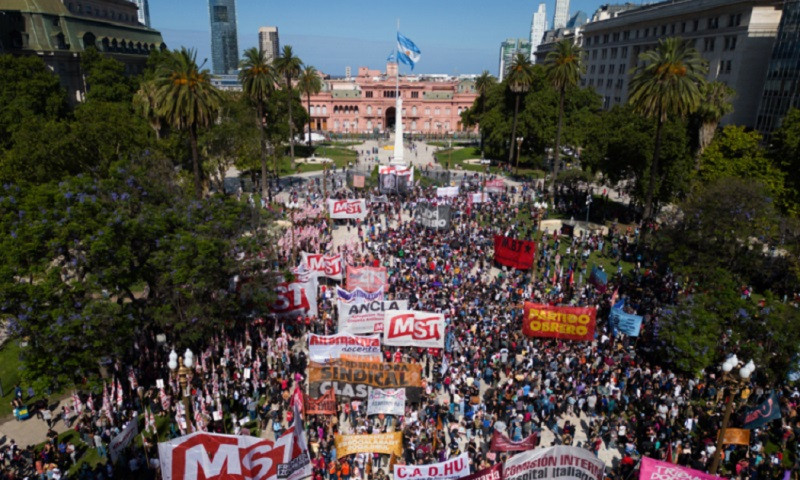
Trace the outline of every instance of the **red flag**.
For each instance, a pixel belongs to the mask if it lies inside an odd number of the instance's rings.
[[[570,285],[573,285],[574,283],[574,272],[571,268],[570,272],[569,281]]]
[[[497,263],[517,269],[530,269],[533,264],[535,253],[535,242],[524,240],[520,240],[498,235],[494,235],[494,259]]]
[[[536,447],[537,439],[537,434],[534,433],[520,441],[513,441],[506,436],[495,430],[492,436],[490,447],[490,451],[499,451],[503,452],[516,451],[525,451],[534,449]]]

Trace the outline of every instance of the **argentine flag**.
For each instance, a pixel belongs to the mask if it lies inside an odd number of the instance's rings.
[[[421,52],[417,46],[409,39],[398,32],[397,35],[397,57],[398,61],[409,65],[413,71],[415,65],[419,60]]]

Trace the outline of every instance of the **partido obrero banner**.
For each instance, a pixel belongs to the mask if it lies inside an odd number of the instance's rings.
[[[389,310],[403,310],[407,308],[408,300],[382,300],[361,303],[357,303],[350,304],[342,302],[337,302],[338,318],[339,318],[338,331],[341,333],[356,333],[360,334],[379,333],[383,332],[383,327],[385,312]]]
[[[447,229],[450,227],[451,211],[449,205],[439,205],[435,206],[428,203],[417,203],[415,211],[414,218],[417,223],[427,228],[439,230]]]
[[[405,389],[372,389],[369,393],[368,402],[367,415],[374,415],[383,414],[401,416],[405,414],[406,394]]]
[[[435,313],[407,310],[389,310],[384,315],[383,336],[384,344],[388,346],[407,346],[427,348],[444,348],[445,325],[444,315]]]
[[[591,341],[594,336],[596,321],[596,307],[578,307],[554,306],[524,302],[523,333],[531,337],[554,338],[576,341]]]
[[[514,239],[504,236],[494,235],[494,258],[497,263],[517,269],[530,269],[533,264],[536,247],[535,242],[531,241]]]
[[[343,276],[342,258],[341,254],[332,255],[318,254],[313,254],[302,251],[302,261],[306,268],[314,274],[327,277],[336,280],[341,280]]]
[[[343,435],[335,434],[334,438],[337,460],[346,456],[359,453],[377,453],[389,455],[401,456],[403,451],[402,442],[402,432],[394,432],[390,433],[361,435]]]
[[[343,355],[372,358],[381,361],[381,345],[379,336],[358,336],[346,334],[339,334],[326,336],[309,333],[308,343],[309,349],[309,359],[314,362],[321,363],[326,363],[339,358]]]
[[[394,465],[394,479],[399,480],[452,480],[461,478],[470,474],[469,459],[467,452],[456,457],[439,463],[423,465]]]
[[[350,199],[340,200],[328,199],[327,201],[330,218],[335,219],[364,219],[367,215],[366,199]]]
[[[521,480],[567,478],[582,480],[603,480],[604,462],[590,452],[582,448],[570,446],[556,446],[527,451],[515,455],[505,462],[503,469],[503,480]]]
[[[419,402],[422,389],[421,374],[421,365],[400,362],[384,363],[364,361],[354,361],[339,359],[326,364],[321,364],[313,362],[309,363],[309,391],[312,396],[319,397],[332,388],[338,397],[367,400],[371,388],[405,388],[407,399],[415,404]]]

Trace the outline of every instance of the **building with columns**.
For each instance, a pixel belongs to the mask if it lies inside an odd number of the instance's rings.
[[[395,124],[396,86],[398,72],[396,63],[388,63],[385,72],[359,67],[357,76],[347,79],[324,79],[322,91],[310,98],[312,129],[336,133],[383,133],[392,130]],[[471,107],[477,95],[473,79],[436,76],[417,75],[399,77],[399,93],[403,100],[402,117],[404,132],[411,134],[443,134],[475,130],[462,126],[460,113]],[[307,109],[307,101],[302,103]]]

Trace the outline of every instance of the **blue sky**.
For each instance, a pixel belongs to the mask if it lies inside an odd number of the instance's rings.
[[[532,13],[537,9],[540,0],[405,0],[401,2],[382,0],[236,0],[240,52],[257,44],[258,26],[274,25],[279,27],[281,45],[290,44],[304,62],[332,75],[344,75],[345,66],[351,66],[354,73],[360,65],[383,70],[387,56],[394,45],[394,37],[398,16],[402,33],[413,40],[422,51],[422,57],[414,71],[418,73],[446,73],[450,74],[479,73],[485,69],[497,75],[499,45],[504,39],[514,37],[528,38]],[[210,69],[210,30],[207,0],[149,0],[152,26],[162,32],[165,41],[170,48],[185,46],[197,49],[199,62],[208,57]],[[570,14],[582,9],[590,15],[600,4],[609,3],[608,0],[570,0]],[[545,0],[549,25],[551,24],[555,0]]]

